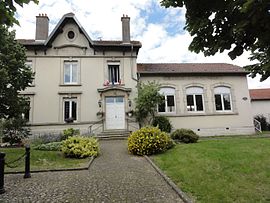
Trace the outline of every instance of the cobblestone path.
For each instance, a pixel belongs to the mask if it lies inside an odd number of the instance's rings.
[[[23,179],[23,174],[15,175],[5,175],[5,185],[6,193],[0,196],[0,202],[85,202],[160,202],[164,203],[177,202],[182,202],[178,195],[172,190],[162,178],[143,157],[139,157],[128,155],[126,141],[115,140],[113,141],[101,141],[101,155],[95,159],[89,170],[66,172],[57,172],[33,173],[31,178]]]

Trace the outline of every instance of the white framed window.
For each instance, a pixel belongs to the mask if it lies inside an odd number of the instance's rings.
[[[187,111],[192,112],[203,112],[204,110],[203,92],[203,88],[199,87],[190,87],[186,89],[187,108]]]
[[[26,66],[30,67],[33,72],[33,64],[32,60],[27,60],[25,63]]]
[[[161,88],[159,92],[161,94],[164,96],[164,100],[162,104],[158,105],[158,112],[161,113],[174,113],[176,112],[175,101],[175,89],[173,88],[169,88],[170,87],[166,88]]]
[[[220,87],[215,87],[214,89],[215,105],[216,111],[232,111],[232,104],[231,95],[231,91],[229,87],[219,86]]]
[[[108,64],[108,77],[109,83],[113,85],[115,84],[119,84],[121,83],[120,80],[121,82],[120,75],[120,65],[118,64]]]
[[[77,121],[78,115],[78,111],[77,98],[64,98],[64,102],[63,106],[64,110],[63,113],[64,111],[64,121],[68,122],[72,122]]]
[[[76,61],[64,61],[64,84],[78,84],[78,62]]]

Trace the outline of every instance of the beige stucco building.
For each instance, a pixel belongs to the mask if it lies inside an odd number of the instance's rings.
[[[167,115],[175,128],[191,128],[201,135],[240,134],[253,133],[254,131],[246,74],[240,67],[227,64],[137,64],[136,59],[141,46],[140,42],[130,40],[129,16],[122,16],[122,33],[123,39],[119,41],[92,40],[78,21],[72,12],[63,16],[48,37],[48,28],[49,18],[45,15],[37,16],[36,40],[17,40],[27,48],[27,63],[35,73],[34,83],[21,94],[30,98],[30,105],[31,109],[27,117],[33,133],[57,133],[69,127],[79,128],[82,133],[87,133],[91,130],[97,133],[123,133],[138,128],[137,124],[131,113],[134,108],[134,99],[137,94],[136,86],[138,82],[157,81],[163,86],[160,91],[164,96],[164,104],[157,107],[160,115]]]

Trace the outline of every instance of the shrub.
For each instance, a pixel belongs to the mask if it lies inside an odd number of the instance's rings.
[[[63,133],[61,139],[61,140],[65,140],[69,138],[70,137],[74,136],[75,135],[80,135],[80,133],[79,129],[69,128],[64,130],[63,129]]]
[[[18,118],[14,118],[10,119],[3,121],[2,127],[3,129],[2,131],[3,135],[3,139],[2,137],[3,142],[9,142],[11,145],[16,144],[20,144],[24,138],[26,138],[31,134],[29,128],[23,126],[27,125],[26,124],[26,122],[24,119]]]
[[[60,151],[61,149],[61,142],[52,142],[50,143],[38,145],[34,147],[32,148],[36,150],[51,151]]]
[[[189,129],[178,129],[172,133],[171,136],[172,139],[185,143],[196,143],[198,141],[199,137],[195,132]]]
[[[61,149],[64,154],[68,157],[78,158],[82,158],[92,156],[97,156],[99,152],[99,146],[98,142],[96,138],[83,137],[79,136],[73,136],[75,137],[70,137],[62,142],[62,146]]]
[[[152,125],[159,128],[161,131],[169,133],[171,132],[172,126],[168,118],[164,116],[157,116],[159,117],[155,117],[153,121]]]
[[[142,128],[141,129],[132,133],[128,138],[128,151],[133,154],[138,155],[149,155],[154,154],[165,151],[173,146],[173,142],[167,133],[162,131],[156,127],[148,127],[150,126]]]
[[[261,126],[261,130],[264,131],[270,130],[270,123],[268,123],[265,116],[261,115],[256,115],[258,116],[253,117],[260,122]]]
[[[31,136],[30,141],[31,139],[31,144],[38,145],[54,142],[60,142],[62,137],[62,134],[47,133],[45,134],[39,135],[35,135]]]

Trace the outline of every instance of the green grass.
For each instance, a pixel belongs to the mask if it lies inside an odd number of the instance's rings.
[[[157,155],[151,157],[158,166],[184,191],[194,198],[198,202],[270,202],[270,138],[229,138],[218,140],[204,140],[194,144],[180,144],[165,153]]]
[[[90,158],[80,159],[76,159],[68,158],[64,157],[63,153],[58,151],[48,151],[32,150],[31,148],[30,161],[30,169],[33,170],[55,169],[73,168],[86,167],[87,167],[89,162]],[[0,151],[6,153],[5,162],[9,162],[16,159],[25,153],[25,149],[23,148],[1,148]],[[19,166],[15,168],[10,168],[6,166],[5,167],[5,172],[18,171],[24,171],[24,158],[23,160],[11,165],[17,165],[19,162]]]

